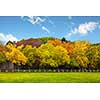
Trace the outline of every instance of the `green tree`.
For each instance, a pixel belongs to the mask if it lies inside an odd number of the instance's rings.
[[[47,43],[49,39],[50,40],[54,40],[56,38],[50,37],[43,37],[38,39],[42,41],[45,43]]]
[[[62,42],[66,42],[66,38],[63,37],[61,40]]]

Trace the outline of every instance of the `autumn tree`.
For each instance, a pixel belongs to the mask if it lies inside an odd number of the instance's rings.
[[[73,53],[74,49],[74,45],[71,43],[69,42],[65,43],[67,42],[63,42],[62,47],[63,47],[67,50],[69,55],[71,55]]]
[[[67,51],[62,47],[60,46],[56,46],[56,47],[49,43],[45,44],[42,44],[39,48],[40,61],[40,65],[43,66],[57,67],[61,65],[68,64],[70,63],[70,58]]]
[[[6,55],[5,57],[6,48],[1,42],[0,45],[0,63],[6,63]]]
[[[69,55],[73,52],[74,48],[72,43],[63,41],[62,43],[62,41],[58,39],[53,39],[55,40],[49,40],[48,43],[50,43],[54,45],[55,46],[61,46],[67,50]]]
[[[87,41],[76,41],[74,44],[74,50],[72,54],[71,55],[71,66],[75,66],[79,68],[87,68],[89,61],[87,55],[86,57],[86,52],[90,46],[91,44]]]
[[[8,50],[6,53],[6,56],[7,60],[15,64],[19,65],[23,64],[21,65],[25,65],[27,61],[27,59],[21,51],[17,49],[14,45],[11,44],[6,46]]]
[[[99,68],[100,64],[100,45],[96,45],[98,46],[92,46],[88,49],[87,54],[87,56],[89,60],[88,68]]]
[[[35,47],[30,46],[32,45],[27,45],[25,48],[24,47],[22,51],[27,58],[28,59],[27,63],[30,67],[31,66],[35,63],[38,58],[38,49]]]
[[[58,66],[63,66],[64,65],[65,66],[70,64],[70,56],[68,54],[67,50],[61,46],[56,46],[55,49],[55,54],[56,60],[58,64]]]
[[[49,43],[55,46],[62,46],[62,44],[61,40],[57,39],[53,39],[55,40],[48,40],[48,44]]]
[[[97,57],[97,61],[96,68],[99,68],[100,70],[100,44],[99,46],[98,44],[96,53]]]

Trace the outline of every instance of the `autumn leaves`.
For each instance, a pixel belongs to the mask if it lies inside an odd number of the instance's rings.
[[[16,47],[16,45],[9,44],[5,46],[1,45],[0,46],[0,63],[6,63],[8,61],[17,65],[20,66],[24,65],[26,67],[35,68],[33,67],[42,68],[76,68],[88,68],[86,69],[97,68],[95,69],[99,68],[100,62],[100,45],[94,45],[87,41],[76,41],[72,43],[67,41],[62,41],[59,39],[52,39],[50,40],[49,40],[45,43],[41,45],[41,46],[37,48],[30,45],[26,45],[25,47],[21,46]]]

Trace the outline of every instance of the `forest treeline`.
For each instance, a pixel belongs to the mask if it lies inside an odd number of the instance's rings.
[[[68,41],[64,38],[60,39],[48,37],[44,37],[46,38],[31,39],[18,41],[17,43],[9,41],[6,45],[2,45],[4,44],[0,43],[0,65],[5,64],[8,62],[10,62],[17,66],[18,68],[27,69],[32,69],[36,68],[39,69],[43,68],[48,69],[59,68],[64,69],[68,68],[69,69],[99,69],[100,67],[100,44],[93,44],[88,41],[84,40],[81,41],[79,40],[72,42]]]

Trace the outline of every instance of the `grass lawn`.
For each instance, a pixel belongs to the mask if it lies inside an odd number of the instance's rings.
[[[9,73],[11,72],[5,73],[6,72],[1,72],[0,75],[0,83],[100,83],[100,73],[98,72],[70,72],[54,73],[30,73],[26,72],[26,73],[17,72]]]

